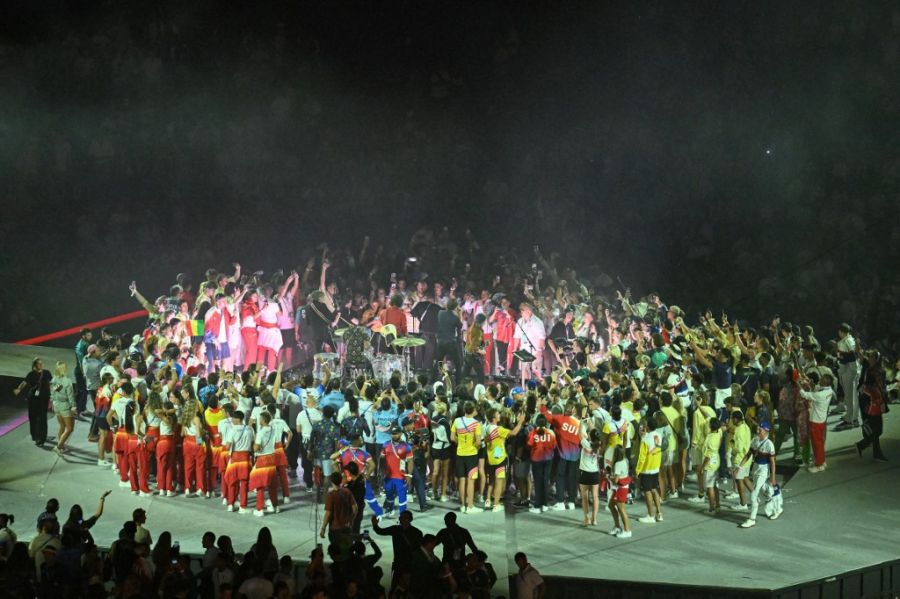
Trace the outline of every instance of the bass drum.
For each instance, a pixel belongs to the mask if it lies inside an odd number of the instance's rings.
[[[314,368],[313,373],[316,380],[320,381],[324,380],[325,374],[325,366],[327,366],[333,376],[339,377],[341,373],[340,358],[339,354],[333,353],[319,353],[314,355]]]
[[[404,362],[401,356],[389,354],[383,354],[371,359],[374,377],[381,382],[382,386],[386,388],[390,379],[392,374],[396,371],[400,373],[401,382],[406,383],[407,377],[403,367]]]

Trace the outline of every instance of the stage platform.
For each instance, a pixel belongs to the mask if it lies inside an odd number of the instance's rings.
[[[498,588],[515,569],[513,553],[524,550],[537,569],[547,576],[715,587],[719,589],[779,589],[900,558],[897,532],[900,528],[900,407],[896,407],[886,418],[883,445],[890,463],[875,463],[869,454],[861,460],[852,444],[859,438],[859,430],[827,434],[828,470],[817,475],[783,465],[778,475],[784,482],[785,514],[776,522],[761,516],[756,527],[745,531],[737,526],[746,516],[726,509],[713,518],[680,498],[664,504],[664,523],[640,524],[635,520],[645,512],[642,502],[629,507],[634,537],[624,542],[606,534],[612,522],[602,511],[600,527],[581,529],[581,511],[550,511],[539,516],[508,507],[505,512],[460,516],[460,522],[489,555],[499,577]],[[0,510],[17,515],[15,530],[25,542],[33,535],[33,524],[48,497],[58,497],[66,513],[71,503],[80,503],[90,515],[102,490],[113,489],[104,515],[93,531],[99,545],[108,545],[136,506],[148,511],[147,527],[155,536],[168,529],[186,552],[200,552],[200,538],[205,530],[231,535],[237,552],[248,550],[260,526],[270,526],[279,552],[304,561],[318,540],[315,533],[321,510],[293,479],[292,503],[279,514],[259,518],[225,512],[220,499],[140,498],[119,487],[113,471],[96,467],[95,446],[86,442],[87,422],[77,422],[73,453],[62,457],[32,445],[25,424],[0,437]],[[451,504],[415,516],[415,524],[425,532],[437,533]],[[380,538],[385,570],[391,562],[391,542]],[[55,421],[50,422],[51,434],[57,434]],[[500,587],[495,595],[507,593]]]
[[[44,361],[44,368],[52,372],[57,361],[64,361],[68,364],[70,377],[74,371],[75,362],[74,343],[72,349],[65,349],[42,346],[21,345],[6,343],[0,343],[0,377],[14,377],[23,378],[31,369],[32,360],[39,357]]]

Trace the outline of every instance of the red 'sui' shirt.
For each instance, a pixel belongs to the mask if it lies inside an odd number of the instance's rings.
[[[570,461],[574,461],[580,458],[581,441],[579,433],[580,427],[580,422],[575,417],[566,415],[553,415],[543,404],[540,409],[542,414],[547,418],[553,428],[558,440],[558,450],[561,458]]]
[[[531,462],[543,462],[552,460],[554,456],[557,446],[557,440],[556,436],[551,429],[545,428],[542,432],[538,429],[534,429],[529,432],[527,439],[527,444],[531,451]]]

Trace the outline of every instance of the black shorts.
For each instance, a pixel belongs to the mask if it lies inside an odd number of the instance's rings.
[[[643,473],[639,475],[640,488],[642,492],[647,493],[653,490],[659,490],[659,477],[658,473],[649,474]]]
[[[579,484],[589,486],[595,485],[599,485],[600,481],[600,477],[599,472],[592,472],[580,470],[579,479]]]
[[[96,423],[99,430],[106,431],[110,430],[109,424],[107,422],[105,417],[95,417],[94,419]]]
[[[495,480],[508,478],[509,466],[509,460],[507,459],[499,464],[494,465],[490,464],[487,464],[486,467],[488,474],[493,476]]]
[[[443,448],[438,449],[434,448],[431,449],[431,455],[433,459],[438,460],[445,460],[450,458],[450,451],[451,447],[448,446]]]
[[[479,460],[486,460],[487,454],[486,447],[483,446],[479,448],[477,456]]]
[[[455,470],[457,478],[464,478],[477,479],[478,475],[478,456],[462,456],[456,455]]]

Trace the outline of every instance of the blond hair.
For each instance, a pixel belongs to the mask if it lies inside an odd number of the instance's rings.
[[[57,361],[55,370],[53,375],[60,377],[65,375],[67,370],[67,366],[66,362],[62,361]]]

